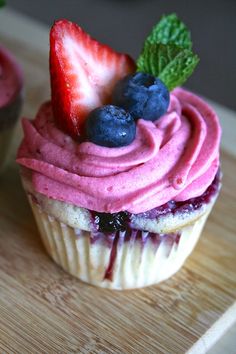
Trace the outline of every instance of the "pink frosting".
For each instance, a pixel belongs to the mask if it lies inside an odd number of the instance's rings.
[[[16,60],[10,52],[1,46],[0,47],[0,108],[5,106],[12,102],[20,91],[22,87],[23,81],[23,76],[22,71],[19,65]]]
[[[109,148],[98,146],[89,142],[78,143],[55,126],[50,102],[44,104],[33,122],[23,119],[24,139],[19,149],[17,162],[22,165],[32,170],[32,182],[36,191],[49,197],[100,212],[107,212],[112,213],[126,210],[132,213],[140,213],[161,205],[170,200],[181,201],[201,195],[212,182],[219,166],[219,148],[221,131],[217,116],[205,102],[195,95],[181,88],[177,88],[171,94],[170,104],[167,114],[155,122],[146,121],[142,119],[138,120],[136,140],[128,146],[119,148]]]

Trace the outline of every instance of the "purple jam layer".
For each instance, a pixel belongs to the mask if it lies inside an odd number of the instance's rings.
[[[143,213],[137,214],[136,213],[135,217],[140,216],[140,218],[153,219],[157,219],[162,216],[169,214],[175,215],[179,213],[188,213],[192,212],[201,208],[205,205],[209,203],[219,190],[220,184],[220,169],[216,175],[212,183],[202,195],[182,202],[176,202],[172,200],[167,203],[163,205]],[[101,213],[93,211],[90,211],[92,220],[94,226],[94,230],[100,232],[109,234],[118,231],[124,231],[130,229],[133,214],[126,211],[112,214],[108,213]]]

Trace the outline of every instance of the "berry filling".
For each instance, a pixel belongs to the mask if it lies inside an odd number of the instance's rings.
[[[200,209],[204,204],[209,204],[213,196],[219,191],[220,183],[220,171],[219,169],[212,183],[201,196],[190,199],[186,201],[176,202],[172,200],[163,205],[146,212],[138,214],[141,217],[145,217],[150,219],[154,219],[167,214],[172,213],[174,216],[178,213],[189,213],[196,210]]]
[[[130,216],[131,214],[127,212],[122,212],[110,214],[111,213],[103,213],[95,212],[91,211],[93,218],[95,229],[96,230],[100,232],[111,233],[109,232],[119,231],[123,231],[127,229],[129,225],[130,220]]]
[[[216,175],[212,183],[202,195],[198,197],[192,198],[186,201],[180,202],[176,202],[172,200],[167,203],[163,205],[143,213],[138,214],[134,215],[151,219],[155,219],[168,214],[187,213],[200,209],[204,204],[208,204],[211,200],[214,195],[218,192],[220,184],[220,169]],[[132,218],[132,214],[128,212],[124,211],[117,213],[109,214],[111,213],[102,213],[91,211],[91,215],[95,231],[102,232],[107,234],[118,231],[123,231],[129,229]]]

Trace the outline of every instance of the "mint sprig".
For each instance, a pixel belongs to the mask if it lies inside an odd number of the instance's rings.
[[[170,14],[172,15],[162,17],[159,23],[155,26],[150,34],[145,41],[143,50],[137,61],[137,70],[143,72],[148,73],[160,78],[170,90],[177,86],[182,85],[192,73],[199,60],[198,56],[191,51],[192,45],[190,33],[185,25],[178,18],[175,14]]]
[[[179,19],[175,13],[166,16],[162,16],[161,20],[153,27],[152,31],[146,40],[146,43],[153,44],[157,43],[168,44],[174,44],[182,48],[189,49],[193,48],[192,47],[191,34],[183,22]]]

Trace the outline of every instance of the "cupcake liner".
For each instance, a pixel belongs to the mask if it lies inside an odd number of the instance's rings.
[[[168,234],[156,234],[138,230],[133,230],[121,231],[107,235],[97,232],[93,233],[69,226],[44,212],[39,204],[38,205],[30,195],[29,198],[30,202],[42,239],[48,253],[58,265],[71,274],[83,281],[98,286],[113,289],[129,289],[142,287],[158,283],[168,278],[178,271],[186,259],[192,251],[199,237],[210,210],[191,225],[189,225],[174,233]]]

